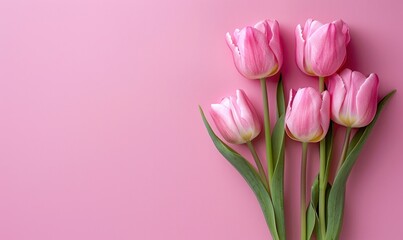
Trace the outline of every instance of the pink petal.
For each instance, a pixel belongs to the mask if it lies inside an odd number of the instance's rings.
[[[330,23],[322,26],[316,31],[311,35],[307,41],[306,49],[307,53],[306,54],[311,60],[311,66],[313,71],[316,75],[324,77],[334,74],[340,67],[344,62],[346,57],[346,53],[345,36],[339,32],[334,24]]]
[[[248,109],[244,111],[248,113],[251,114],[244,118],[244,119],[248,119],[253,127],[254,134],[253,136],[255,137],[260,133],[261,129],[261,123],[256,111],[253,105],[249,99],[244,91],[240,89],[238,89],[236,93],[237,95],[237,100],[238,104],[243,106],[243,108]]]
[[[241,56],[239,60],[235,62],[239,71],[247,78],[258,78],[265,77],[272,71],[276,68],[277,64],[275,57],[273,53],[269,47],[267,40],[264,34],[258,30],[251,27],[247,27],[242,29],[240,35],[238,45],[239,50]]]
[[[301,25],[298,25],[295,30],[296,48],[296,62],[298,66],[301,71],[307,74],[311,74],[307,72],[305,68],[305,45],[306,43],[302,33],[302,30]]]
[[[270,20],[263,20],[265,21],[261,21],[255,24],[254,28],[258,30],[264,34],[265,35],[268,42],[272,39],[273,35],[271,26],[270,22],[271,24]]]
[[[310,19],[308,19],[305,24],[304,29],[304,30],[303,34],[305,39],[307,39],[316,31],[321,27],[324,25],[320,22],[316,20]]]
[[[331,101],[330,99],[330,95],[328,91],[324,91],[321,95],[322,95],[322,104],[320,110],[320,114],[321,120],[320,118],[322,129],[322,133],[318,140],[316,141],[319,141],[323,139],[327,133],[329,127],[330,121],[330,105]]]
[[[362,73],[356,71],[352,71],[348,69],[346,69],[340,74],[345,84],[347,90],[346,94],[340,114],[344,117],[346,121],[344,125],[349,126],[358,120],[357,115],[357,105],[356,97],[359,90],[364,82],[365,82],[366,78]]]
[[[287,106],[285,119],[285,123],[286,125],[287,121],[289,118],[292,111],[292,105],[294,97],[296,93],[297,92],[293,89],[290,89],[289,98],[288,104]]]
[[[340,19],[338,20],[337,20],[333,22],[339,30],[345,37],[345,44],[347,45],[350,41],[350,34],[348,25]]]
[[[237,127],[233,118],[231,110],[228,105],[230,100],[228,98],[224,98],[221,104],[212,104],[211,107],[210,113],[215,123],[217,128],[226,141],[230,142],[231,143],[238,144],[243,143],[243,140],[239,134]]]
[[[358,122],[354,123],[352,127],[362,127],[368,125],[373,119],[376,113],[379,81],[377,74],[371,74],[360,88],[357,93],[356,97],[357,113],[357,118]]]
[[[346,95],[346,90],[345,85],[342,78],[338,74],[334,74],[327,79],[327,88],[331,96],[331,110],[332,120],[339,124],[343,124],[340,118],[341,109]]]
[[[240,55],[239,50],[237,46],[235,41],[234,40],[233,36],[228,32],[226,35],[226,41],[228,46],[232,52],[234,59],[237,57],[239,58]]]
[[[271,36],[272,36],[270,39],[268,35],[269,46],[276,58],[276,61],[278,65],[278,67],[277,71],[279,71],[282,65],[283,61],[283,53],[280,36],[279,24],[276,20],[272,21],[266,20],[268,24],[270,27],[272,33]]]
[[[250,102],[245,93],[241,90],[236,90],[236,98],[231,97],[231,108],[236,125],[241,136],[249,135],[252,136],[257,136],[260,131],[260,123],[257,127],[259,131],[257,131],[255,124],[257,120],[256,114]]]
[[[308,142],[322,131],[320,124],[319,112],[321,105],[321,98],[319,93],[312,88],[305,88],[303,89],[299,89],[296,94],[292,104],[292,109],[287,120],[287,126],[294,136],[304,142]]]

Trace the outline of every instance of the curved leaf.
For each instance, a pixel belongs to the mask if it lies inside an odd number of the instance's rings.
[[[277,121],[273,131],[272,137],[273,153],[273,158],[275,162],[275,166],[270,188],[272,196],[273,203],[276,219],[278,232],[280,239],[286,239],[285,223],[284,210],[284,143],[285,139],[284,134],[284,123],[285,115],[283,114]]]
[[[385,105],[390,99],[394,94],[397,90],[393,90],[393,91],[386,95],[378,104],[378,108],[375,117],[371,123],[363,130],[362,129],[362,134],[358,135],[360,139],[355,139],[355,145],[348,154],[345,161],[337,174],[332,188],[330,192],[328,204],[328,213],[327,218],[328,222],[326,238],[328,240],[337,240],[341,230],[343,217],[344,200],[347,179],[353,167],[364,144],[376,122],[379,117],[382,110]]]
[[[238,153],[227,145],[219,138],[217,136],[212,129],[205,116],[202,109],[199,107],[202,118],[206,128],[217,149],[237,170],[242,176],[248,184],[255,194],[258,200],[262,210],[268,226],[272,235],[274,240],[280,240],[277,232],[275,215],[273,206],[271,200],[270,196],[257,172],[253,166],[243,157]]]
[[[285,114],[285,101],[284,90],[282,78],[282,74],[280,73],[279,79],[277,87],[277,92],[276,96],[277,104],[277,114],[278,118],[283,115]]]
[[[329,169],[331,164],[330,163],[332,155],[333,149],[333,139],[334,123],[332,122],[331,121],[328,132],[325,139],[326,147],[326,174],[325,178],[328,179]]]
[[[319,198],[319,176],[317,176],[311,188],[311,201],[308,207],[307,214],[307,239],[310,240],[314,231],[315,227],[318,223],[318,221],[317,206]]]

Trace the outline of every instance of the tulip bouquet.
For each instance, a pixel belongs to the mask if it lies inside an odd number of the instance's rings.
[[[259,80],[261,84],[263,103],[267,172],[263,167],[261,159],[255,149],[253,141],[262,130],[261,122],[254,107],[243,90],[237,90],[235,96],[226,97],[218,104],[212,104],[210,112],[213,120],[222,137],[230,144],[245,144],[250,150],[255,166],[216,135],[200,107],[202,118],[210,136],[219,152],[234,166],[247,182],[257,197],[273,239],[278,240],[286,240],[284,205],[284,177],[285,135],[296,141],[301,142],[302,150],[301,165],[300,194],[301,240],[311,239],[315,236],[319,240],[338,240],[342,227],[343,213],[347,179],[365,142],[385,105],[396,91],[392,91],[378,102],[378,90],[379,80],[377,74],[371,74],[367,77],[360,72],[342,68],[346,58],[346,48],[351,39],[348,26],[341,20],[325,24],[309,19],[304,26],[298,25],[295,32],[296,42],[296,63],[302,72],[318,79],[318,90],[310,87],[301,88],[296,91],[290,90],[288,106],[285,106],[284,90],[280,73],[276,92],[277,96],[276,123],[271,129],[266,81],[280,71],[283,61],[282,48],[280,39],[278,22],[270,20],[261,21],[254,26],[248,26],[231,34],[227,33],[227,42],[232,53],[236,68],[245,78]],[[319,143],[320,171],[310,190],[310,200],[307,204],[306,168],[308,144]],[[340,159],[333,159],[333,127],[334,123],[345,127],[345,136]],[[331,161],[338,161],[334,181],[329,179]]]

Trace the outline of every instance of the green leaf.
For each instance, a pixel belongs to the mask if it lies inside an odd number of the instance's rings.
[[[282,74],[280,73],[279,79],[277,87],[277,95],[276,93],[277,101],[277,114],[278,118],[283,115],[285,114],[285,101],[284,90],[282,78]]]
[[[308,207],[307,212],[307,239],[310,240],[314,231],[315,227],[318,223],[318,221],[317,206],[319,198],[319,176],[317,176],[311,188],[311,201]]]
[[[319,225],[319,214],[318,210],[319,196],[319,174],[315,179],[314,183],[312,184],[311,191],[311,199],[310,203],[308,207],[307,218],[307,226],[308,240],[312,238],[312,235],[314,231],[316,234],[316,239],[318,240],[322,240]],[[328,183],[326,189],[326,202],[327,200],[332,186]]]
[[[276,217],[277,227],[280,239],[286,239],[285,223],[284,210],[284,144],[285,140],[284,123],[285,115],[284,117],[284,113],[277,121],[275,126],[273,130],[272,139],[273,151],[273,155],[275,166],[270,188],[271,190],[272,197],[275,214]]]
[[[390,99],[394,94],[397,90],[393,90],[381,100],[378,104],[378,108],[375,117],[371,123],[363,130],[362,134],[358,135],[360,139],[355,139],[355,145],[348,154],[345,161],[337,174],[332,188],[329,195],[328,206],[328,213],[327,218],[328,222],[326,238],[328,240],[337,240],[342,227],[343,217],[343,212],[345,197],[344,199],[345,194],[346,184],[348,177],[353,167],[364,144],[381,113],[383,108]]]
[[[283,114],[277,121],[274,127],[272,135],[272,147],[273,155],[274,165],[275,169],[281,156],[283,150],[284,152],[284,143],[285,137],[284,139],[285,134],[284,123],[285,117]]]
[[[219,152],[230,162],[232,166],[236,168],[248,184],[255,194],[258,200],[264,215],[267,224],[272,235],[274,240],[280,240],[277,231],[275,215],[273,205],[270,196],[263,183],[259,175],[255,169],[247,160],[234,150],[227,145],[215,134],[207,120],[201,107],[199,107],[202,118],[206,128],[212,140]]]
[[[360,128],[355,134],[353,138],[351,139],[348,150],[347,149],[347,153],[348,155],[351,151],[357,144],[365,130],[365,128]]]
[[[332,155],[333,147],[333,139],[334,123],[332,122],[331,121],[328,132],[325,139],[326,147],[326,179],[328,179],[328,175],[330,166],[331,165],[330,163]]]

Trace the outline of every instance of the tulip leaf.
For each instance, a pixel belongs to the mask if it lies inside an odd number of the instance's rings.
[[[330,124],[328,132],[325,139],[326,145],[326,174],[328,174],[329,173],[330,163],[332,155],[333,145],[333,139],[334,123],[332,122],[330,122]],[[326,178],[328,177],[327,175]]]
[[[338,240],[339,235],[342,227],[343,217],[343,211],[345,198],[346,183],[349,175],[353,167],[364,144],[370,133],[381,113],[383,108],[390,99],[394,94],[397,90],[393,90],[393,91],[386,95],[378,104],[377,112],[372,122],[366,127],[362,130],[362,134],[359,132],[359,140],[358,137],[354,140],[354,147],[351,149],[346,158],[345,161],[337,174],[335,178],[334,183],[329,195],[327,210],[328,210],[327,219],[327,227],[326,240]]]
[[[282,151],[284,151],[284,143],[285,137],[284,139],[285,134],[284,123],[285,117],[283,114],[277,121],[274,127],[272,135],[272,147],[274,163],[275,169],[278,163],[278,162],[281,157]]]
[[[273,130],[272,138],[273,150],[273,157],[275,162],[275,166],[270,188],[271,188],[272,199],[276,218],[277,226],[278,231],[280,239],[286,239],[285,225],[284,208],[284,144],[285,140],[284,123],[285,115],[284,117],[284,113],[277,121],[275,126]]]
[[[307,239],[310,240],[314,231],[315,227],[318,223],[318,216],[317,211],[316,211],[319,198],[319,177],[316,177],[316,178],[311,188],[311,201],[308,207],[307,214]]]
[[[274,240],[284,240],[279,238],[277,231],[275,214],[272,202],[269,193],[266,188],[259,175],[253,166],[242,156],[237,152],[231,148],[226,144],[215,134],[207,120],[201,107],[199,107],[200,112],[204,123],[207,130],[213,142],[218,150],[229,162],[242,176],[248,184],[255,194],[258,200],[264,215],[267,224],[272,235]]]
[[[361,128],[353,135],[355,136],[351,139],[348,150],[347,149],[347,154],[351,152],[351,151],[356,145],[360,139],[365,130],[365,128]]]
[[[277,95],[276,93],[277,101],[277,114],[278,118],[284,114],[285,114],[285,101],[284,90],[282,78],[282,74],[280,72],[279,80],[277,86]]]
[[[314,231],[316,232],[316,238],[317,240],[321,240],[322,238],[321,233],[320,235],[319,220],[318,204],[319,202],[319,174],[315,179],[314,183],[312,184],[311,191],[311,199],[307,212],[307,232],[308,240],[311,239]],[[326,202],[327,200],[332,186],[328,183],[326,189]]]

